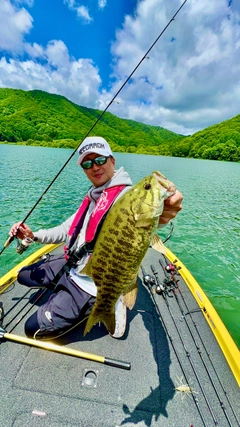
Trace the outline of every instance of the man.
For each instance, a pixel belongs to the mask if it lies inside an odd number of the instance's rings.
[[[46,287],[54,290],[47,302],[42,305],[27,321],[25,325],[25,332],[28,337],[42,339],[50,339],[66,332],[80,323],[87,317],[95,301],[97,289],[91,278],[80,273],[83,268],[89,260],[103,220],[111,206],[121,195],[131,187],[132,183],[128,174],[122,167],[118,170],[114,170],[115,162],[110,146],[103,137],[87,137],[80,146],[78,163],[83,169],[86,175],[92,184],[78,211],[59,226],[34,232],[25,224],[18,223],[14,224],[10,231],[10,236],[16,236],[22,239],[26,237],[44,244],[66,242],[64,257],[53,255],[32,265],[25,267],[19,272],[18,279],[19,283],[29,287]],[[159,221],[159,225],[168,223],[182,209],[182,194],[177,190],[172,196],[165,201],[164,209]],[[113,337],[119,338],[124,335],[126,324],[126,309],[120,297],[115,306],[116,325]]]

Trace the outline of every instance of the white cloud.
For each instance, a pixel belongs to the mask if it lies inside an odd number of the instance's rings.
[[[99,97],[99,88],[101,84],[101,79],[97,68],[91,59],[76,59],[70,56],[67,46],[62,40],[50,40],[46,46],[42,46],[37,43],[32,44],[25,42],[24,37],[32,28],[33,17],[23,8],[15,6],[8,0],[0,0],[0,49],[2,53],[0,61],[0,87],[20,88],[26,90],[39,89],[63,95],[77,104],[84,105],[94,108],[96,99]],[[21,58],[27,54],[29,58],[24,60]],[[8,56],[4,54],[6,52]]]
[[[27,34],[31,29],[33,20],[31,16],[25,8],[18,9],[8,0],[1,0],[0,3],[0,50],[7,51],[17,52],[21,51],[25,34]]]
[[[34,58],[38,58],[43,57],[44,51],[44,47],[36,43],[31,44],[29,43],[24,43],[24,48],[25,52],[30,56],[28,57]]]
[[[234,0],[229,8],[229,0],[189,0],[154,47],[117,98],[118,103],[113,103],[109,110],[120,117],[133,119],[149,124],[161,126],[179,133],[189,134],[232,117],[240,113],[240,7]],[[40,89],[63,95],[78,104],[94,108],[104,109],[171,18],[180,5],[180,0],[142,0],[138,2],[133,16],[125,16],[123,24],[116,34],[116,39],[112,46],[112,89],[101,91],[101,79],[98,69],[91,59],[74,59],[63,40],[51,40],[44,46],[37,43],[26,43],[24,37],[32,29],[33,19],[26,9],[8,0],[0,0],[0,48],[4,53],[0,61],[0,86],[27,89]],[[65,4],[87,22],[91,20],[88,10],[74,0],[64,0]],[[28,60],[22,60],[18,53],[28,55]],[[98,5],[104,7],[105,0],[98,0]]]
[[[106,7],[107,1],[108,0],[98,0],[98,5],[99,9],[104,9]]]
[[[33,46],[27,45],[28,50],[34,57],[38,56],[39,61],[29,60],[22,61],[15,59],[8,60],[3,56],[0,61],[0,87],[20,88],[26,90],[39,89],[53,93],[61,94],[79,105],[86,105],[90,107],[95,107],[95,101],[99,95],[99,88],[101,81],[98,71],[90,59],[82,59],[76,60],[70,57],[67,47],[62,41],[54,40],[49,42],[45,49],[38,45]]]
[[[88,8],[87,8],[84,6],[80,6],[76,8],[76,10],[78,17],[80,17],[84,19],[87,23],[89,23],[93,20],[92,19],[89,14]]]
[[[240,18],[239,11],[229,8],[227,0],[200,0],[191,0],[184,7],[149,54],[149,59],[144,61],[134,75],[130,82],[120,95],[121,101],[118,106],[112,105],[111,111],[119,115],[141,121],[150,124],[166,127],[174,131],[188,134],[240,113],[239,94],[240,88]],[[112,89],[113,94],[145,53],[180,5],[180,1],[176,0],[170,2],[155,0],[143,0],[139,4],[134,17],[126,17],[123,28],[117,32],[116,42],[111,46],[114,59],[114,69],[113,74],[117,82]],[[152,28],[149,32],[149,23]]]
[[[66,4],[70,10],[76,12],[77,16],[82,19],[85,23],[90,23],[92,20],[91,16],[90,16],[88,8],[86,6],[80,5],[78,4],[80,3],[75,0],[64,0],[64,4]]]
[[[76,2],[74,1],[76,0],[64,0],[64,4],[66,4],[69,8],[69,9],[73,10]]]
[[[44,53],[44,55],[46,58],[49,64],[54,66],[55,67],[59,70],[64,68],[68,68],[70,58],[69,57],[69,53],[67,48],[65,44],[60,40],[53,40],[48,43],[48,44]]]

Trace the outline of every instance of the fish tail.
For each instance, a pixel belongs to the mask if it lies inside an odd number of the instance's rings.
[[[97,313],[97,310],[93,310],[95,309],[93,308],[88,318],[84,331],[84,337],[91,330],[94,325],[100,322],[102,322],[105,326],[110,334],[114,334],[115,328],[115,314],[114,309],[112,313],[101,312]]]

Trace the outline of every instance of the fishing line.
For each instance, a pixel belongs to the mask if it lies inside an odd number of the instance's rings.
[[[88,137],[91,132],[92,131],[119,94],[141,64],[146,58],[152,49],[175,18],[188,0],[185,0],[181,5],[173,16],[158,36],[144,55],[124,82],[108,104],[97,119],[93,124],[85,135],[82,139],[80,143],[72,153],[67,160],[60,169],[53,179],[39,198],[27,214],[19,226],[26,222],[29,217],[53,184],[73,157],[77,151],[79,147],[86,137]],[[14,240],[15,236],[12,236],[8,238],[0,252],[0,256],[2,254],[6,247],[8,247],[10,243]]]
[[[205,362],[200,348],[188,323],[186,318],[186,314],[189,314],[192,322],[195,328],[199,338],[207,356],[213,370],[220,385],[226,399],[231,409],[236,421],[239,422],[233,407],[225,390],[217,372],[209,354],[203,341],[199,331],[197,325],[192,316],[193,311],[189,310],[188,304],[187,304],[183,294],[174,276],[178,270],[174,264],[175,272],[169,272],[171,280],[174,286],[178,291],[180,295],[186,309],[188,313],[185,313],[177,295],[175,289],[172,289],[176,300],[182,314],[184,320],[192,338],[199,355],[206,371],[210,381],[214,389],[216,395],[230,427],[232,427],[232,424],[227,413],[223,403],[220,397],[216,387],[212,379],[211,375],[207,366]],[[162,268],[167,281],[169,280],[166,270],[160,258],[159,263]],[[163,254],[165,262],[165,267],[170,266],[167,257]]]
[[[170,225],[170,229],[169,233],[166,238],[162,240],[163,244],[167,242],[171,237],[173,233],[174,227],[174,225],[172,221],[170,221],[169,224]]]

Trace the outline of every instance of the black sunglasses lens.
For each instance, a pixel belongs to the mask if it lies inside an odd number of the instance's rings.
[[[94,163],[99,166],[104,165],[107,161],[108,157],[102,156],[97,158],[93,160],[87,160],[82,162],[81,164],[82,168],[86,170],[86,169],[90,169],[93,165]]]
[[[83,169],[90,169],[92,167],[93,163],[93,161],[91,160],[87,160],[83,162],[82,161],[81,165]]]
[[[97,165],[103,165],[107,162],[107,158],[109,157],[99,157],[95,159],[94,160],[93,162]]]

